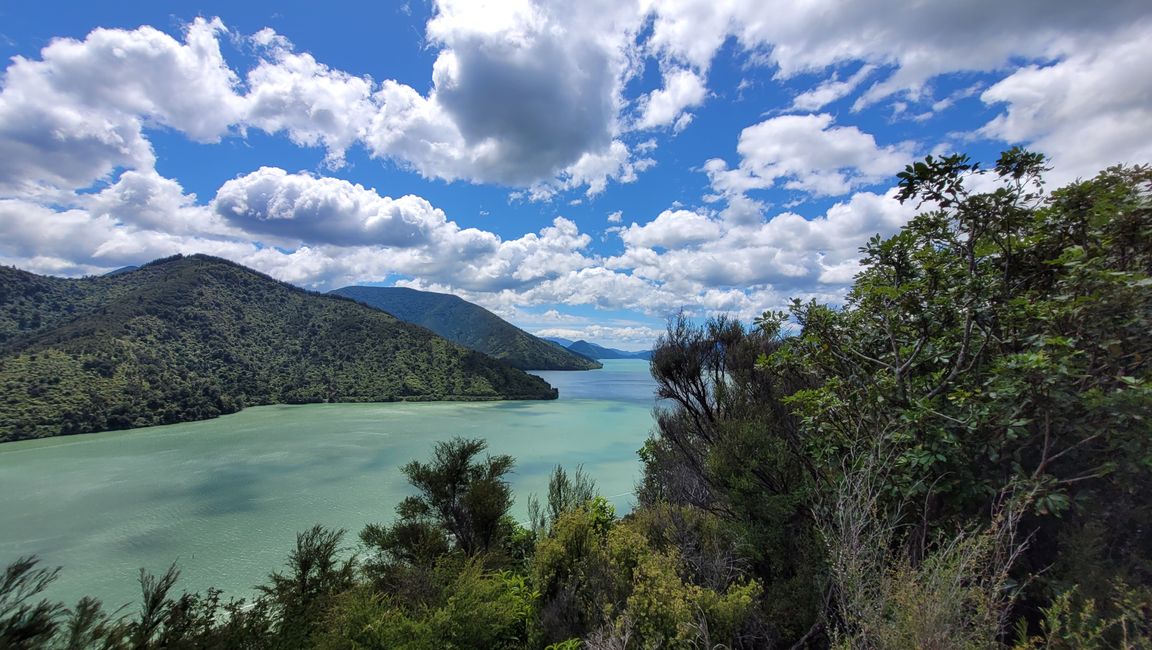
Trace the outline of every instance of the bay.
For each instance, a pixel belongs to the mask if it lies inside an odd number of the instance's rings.
[[[45,565],[64,567],[48,595],[73,603],[82,595],[93,595],[114,606],[138,600],[138,569],[162,573],[174,560],[182,571],[178,589],[200,592],[211,586],[223,589],[226,597],[245,597],[286,559],[298,532],[316,524],[349,530],[346,540],[351,547],[364,523],[391,521],[395,504],[411,491],[398,468],[412,459],[427,459],[435,442],[457,436],[486,438],[491,453],[507,453],[518,459],[511,482],[517,498],[512,514],[523,520],[528,494],[546,494],[549,473],[557,463],[570,469],[581,463],[621,513],[629,511],[640,467],[636,453],[653,426],[654,385],[644,360],[607,360],[602,370],[575,372],[536,372],[560,390],[560,400],[544,402],[339,404],[256,407],[213,420],[131,430],[0,444],[0,563],[5,565],[23,555],[37,554]]]

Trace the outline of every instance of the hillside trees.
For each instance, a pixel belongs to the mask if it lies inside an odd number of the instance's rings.
[[[430,334],[426,330],[347,299],[308,292],[224,260],[197,255],[159,260],[129,273],[108,277],[70,279],[46,277],[0,266],[0,441],[140,427],[209,418],[260,404],[416,400],[554,399],[558,393],[539,378]]]

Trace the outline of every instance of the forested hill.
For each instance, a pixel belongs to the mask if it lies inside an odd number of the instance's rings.
[[[584,340],[580,340],[572,343],[567,346],[567,350],[589,357],[597,359],[638,359],[647,360],[651,358],[651,351],[628,351],[605,347]]]
[[[387,314],[346,299],[306,291],[221,259],[199,255],[161,259],[131,272],[106,277],[67,279],[41,276],[11,268],[0,268],[0,441],[144,426],[208,418],[257,404],[318,402],[465,399],[551,399],[557,393],[544,381]]]
[[[516,368],[542,370],[587,370],[603,367],[600,363],[587,357],[555,346],[514,326],[484,308],[452,295],[395,287],[377,287],[349,286],[331,292],[388,312],[400,319],[426,327],[449,340],[505,361]]]

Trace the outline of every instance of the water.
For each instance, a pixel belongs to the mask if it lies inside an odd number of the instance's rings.
[[[228,596],[251,596],[253,587],[280,566],[294,544],[296,532],[316,524],[347,529],[350,546],[365,523],[391,521],[395,504],[411,491],[397,467],[413,459],[427,460],[434,442],[457,436],[486,438],[492,453],[507,453],[518,459],[512,481],[517,500],[512,513],[523,519],[528,493],[546,494],[548,475],[557,462],[571,469],[581,462],[621,513],[628,510],[640,469],[636,453],[652,427],[653,386],[646,361],[614,360],[595,372],[537,372],[560,390],[560,400],[547,402],[351,404],[258,407],[213,420],[116,432],[0,444],[0,567],[22,555],[36,554],[49,566],[64,566],[49,595],[72,603],[83,595],[96,595],[112,606],[137,601],[139,568],[160,573],[176,560],[183,574],[178,587],[193,592],[216,586]]]

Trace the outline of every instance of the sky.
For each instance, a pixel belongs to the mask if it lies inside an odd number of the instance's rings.
[[[915,213],[894,199],[895,175],[920,157],[961,152],[986,163],[1016,143],[1050,156],[1049,188],[1092,175],[1106,166],[1152,162],[1152,4],[1144,0],[1033,0],[893,3],[886,0],[410,0],[406,2],[19,2],[0,0],[0,263],[58,276],[93,275],[179,253],[216,254],[309,289],[327,290],[351,284],[395,285],[459,294],[532,332],[630,349],[648,348],[674,312],[699,317],[723,313],[746,320],[797,299],[839,303],[858,271],[859,249],[873,234],[891,235]]]

